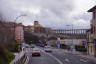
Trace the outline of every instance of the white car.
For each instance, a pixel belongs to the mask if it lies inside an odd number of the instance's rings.
[[[51,46],[45,46],[44,48],[45,52],[52,52]]]
[[[40,51],[40,49],[38,48],[33,48],[32,51],[32,56],[41,56]]]

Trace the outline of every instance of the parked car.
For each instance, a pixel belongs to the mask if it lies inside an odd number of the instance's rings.
[[[45,52],[52,52],[51,46],[45,46],[44,48]]]
[[[32,56],[41,56],[40,51],[40,49],[38,48],[33,48],[32,51]]]

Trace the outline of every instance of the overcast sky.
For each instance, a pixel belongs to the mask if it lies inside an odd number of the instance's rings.
[[[24,16],[18,18],[17,22],[21,22],[25,25],[32,25],[34,20],[36,20],[40,22],[40,24],[42,24],[44,26],[54,28],[62,28],[60,29],[67,28],[72,28],[72,24],[74,28],[88,28],[90,27],[91,13],[88,13],[87,10],[88,10],[94,6],[96,5],[96,0],[0,0],[0,15],[4,17],[2,18],[7,20],[5,21],[14,21],[16,17],[20,16],[21,15],[25,14],[27,15],[26,17]],[[70,25],[71,26],[66,26],[66,25]]]

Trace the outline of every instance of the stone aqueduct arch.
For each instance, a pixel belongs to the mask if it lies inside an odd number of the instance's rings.
[[[86,33],[87,29],[58,29],[54,30],[57,35],[57,36],[63,38],[61,37],[68,38],[86,38]]]

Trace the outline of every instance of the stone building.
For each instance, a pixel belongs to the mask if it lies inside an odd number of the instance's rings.
[[[87,35],[88,41],[88,45],[87,50],[88,48],[88,54],[91,55],[96,56],[96,6],[95,6],[89,10],[88,11],[88,12],[92,12],[91,27],[91,28],[88,32],[87,30],[87,34],[88,36]]]

